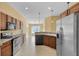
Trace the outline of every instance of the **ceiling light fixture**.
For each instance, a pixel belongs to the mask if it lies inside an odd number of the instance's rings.
[[[67,2],[68,7],[67,14],[71,13],[70,12],[69,7],[70,2]]]
[[[25,9],[28,10],[27,6]]]
[[[51,10],[51,7],[48,7],[48,10]]]

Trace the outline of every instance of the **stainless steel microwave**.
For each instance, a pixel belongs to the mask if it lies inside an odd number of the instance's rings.
[[[8,30],[15,29],[16,29],[16,24],[14,23],[8,22],[7,24],[7,28]]]

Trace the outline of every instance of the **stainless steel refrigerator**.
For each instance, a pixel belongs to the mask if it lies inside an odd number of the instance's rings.
[[[60,56],[78,56],[79,54],[79,13],[74,13],[61,19],[57,20],[56,25],[57,39],[57,44],[56,42],[57,46],[57,55]]]

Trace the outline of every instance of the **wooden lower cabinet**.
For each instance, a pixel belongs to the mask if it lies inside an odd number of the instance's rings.
[[[52,36],[54,37],[50,37],[50,47],[57,49],[56,48],[56,37]]]
[[[7,41],[9,42],[4,43],[1,48],[1,56],[11,56],[12,54],[12,46],[11,41]]]
[[[0,30],[6,30],[6,14],[0,12]]]
[[[0,57],[1,55],[1,46],[0,48]]]
[[[44,45],[49,46],[49,37],[48,36],[44,36]]]
[[[48,46],[52,48],[56,49],[56,37],[52,36],[44,36],[44,45]]]

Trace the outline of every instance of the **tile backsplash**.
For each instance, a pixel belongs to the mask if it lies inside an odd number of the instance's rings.
[[[6,31],[1,31],[0,33],[6,34],[8,35],[12,34],[10,35],[17,35],[22,33],[22,30],[10,30]]]

